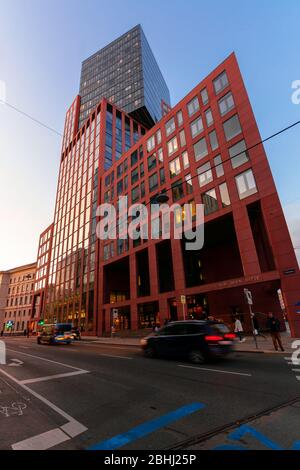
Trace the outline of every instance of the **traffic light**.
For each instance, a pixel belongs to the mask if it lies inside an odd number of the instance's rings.
[[[42,319],[40,320],[39,320],[38,324],[39,326],[43,326],[44,324],[44,320]]]

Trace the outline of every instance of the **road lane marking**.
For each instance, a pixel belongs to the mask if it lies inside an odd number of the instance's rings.
[[[46,381],[73,376],[89,373],[89,371],[83,370],[79,370],[77,371],[66,373],[56,374],[48,376],[35,378],[22,380],[19,382],[22,384],[28,384]]]
[[[30,357],[37,359],[42,360],[58,365],[76,370],[84,370],[77,367],[67,364],[55,361],[42,357],[26,353],[21,351],[17,351],[9,348],[6,350],[17,353]]]
[[[88,450],[111,450],[116,449],[122,447],[127,444],[135,441],[164,427],[165,427],[171,423],[202,409],[206,406],[202,403],[192,403],[176,410],[147,422],[140,425],[134,428],[123,434],[120,434],[110,439],[102,441],[101,442],[90,447]]]
[[[185,368],[200,370],[214,372],[222,373],[227,374],[238,375],[243,376],[247,376],[251,377],[252,375],[253,374],[246,373],[242,373],[230,371],[216,369],[206,368],[194,366],[182,365],[178,365],[178,367]]]
[[[29,387],[1,368],[0,369],[0,373],[4,375],[19,386],[37,399],[42,402],[51,409],[61,416],[66,419],[67,423],[59,427],[63,433],[69,434],[69,438],[72,438],[88,430],[88,428],[79,422],[67,413],[44,397],[38,393],[33,390]],[[41,441],[38,440],[38,437],[42,435],[38,435],[33,437],[29,439],[37,439],[36,443],[40,441],[42,446],[44,442],[44,438],[41,438]],[[58,444],[51,444],[52,441],[49,438],[48,448],[52,447]],[[17,449],[20,443],[11,444],[13,448]],[[41,450],[37,448],[36,450]],[[41,434],[44,435],[45,433]]]
[[[59,428],[56,428],[41,434],[32,437],[19,442],[12,445],[12,450],[46,450],[54,446],[66,441],[71,438]]]
[[[132,357],[122,356],[114,355],[102,354],[98,354],[96,355],[103,357],[101,356],[105,357],[114,358],[125,359],[130,360],[134,359]]]

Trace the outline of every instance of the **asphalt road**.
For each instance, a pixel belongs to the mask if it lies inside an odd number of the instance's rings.
[[[300,383],[292,366],[283,355],[235,353],[228,359],[200,366],[178,361],[144,358],[139,348],[124,346],[115,346],[83,341],[67,345],[49,346],[36,344],[35,338],[6,338],[7,360],[5,365],[0,365],[0,449],[88,449],[92,448],[125,449],[215,448],[227,440],[229,426],[252,422],[253,417],[262,414],[268,418],[273,409],[277,420],[277,442],[287,434],[289,419],[278,419],[276,408],[286,404],[287,413],[295,417],[300,411],[299,405],[293,403],[300,395]],[[298,426],[295,426],[289,445],[297,440]],[[267,441],[260,441],[259,446],[268,445]]]

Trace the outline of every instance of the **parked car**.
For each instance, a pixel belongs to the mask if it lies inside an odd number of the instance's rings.
[[[157,332],[154,332],[145,338],[141,340],[141,345],[144,351],[145,356],[150,357],[159,357],[159,356],[188,358],[191,362],[199,364],[203,363],[212,358],[225,356],[233,350],[235,336],[224,323],[212,321],[189,320],[185,321],[170,322]]]
[[[47,324],[43,325],[43,326],[38,334],[37,341],[38,344],[55,344],[62,343],[69,344],[73,341],[72,332],[72,323],[57,323],[55,324]]]
[[[71,331],[72,338],[75,340],[81,340],[81,332],[79,328],[77,328],[73,327]]]

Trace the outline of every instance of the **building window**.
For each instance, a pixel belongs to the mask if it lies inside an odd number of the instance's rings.
[[[198,161],[203,158],[208,154],[208,150],[206,140],[204,136],[203,138],[198,141],[198,142],[194,144],[194,148],[195,160]]]
[[[155,137],[154,135],[150,137],[147,141],[147,150],[149,154],[155,147]]]
[[[209,133],[210,144],[211,146],[212,151],[216,150],[217,149],[219,145],[218,144],[217,136],[215,131],[213,131]]]
[[[157,144],[160,144],[161,142],[161,130],[159,129],[156,133],[156,138]]]
[[[157,173],[154,173],[153,175],[149,177],[149,191],[151,192],[157,188],[158,186],[158,177]]]
[[[228,141],[238,135],[242,132],[238,116],[237,114],[232,117],[223,123],[223,126],[226,139]]]
[[[233,97],[231,92],[229,92],[223,97],[219,100],[219,108],[221,116],[223,116],[228,113],[231,109],[233,109],[235,105],[234,102]]]
[[[138,161],[138,152],[136,149],[131,155],[131,166],[134,166]]]
[[[189,174],[185,176],[186,188],[186,192],[187,194],[191,194],[193,191],[192,179],[190,174]]]
[[[181,171],[180,159],[178,156],[176,159],[169,163],[170,177],[172,178],[179,174]]]
[[[209,101],[207,89],[205,88],[200,92],[203,105],[206,105],[208,102]]]
[[[186,169],[189,167],[189,160],[188,153],[186,150],[184,153],[183,151],[182,158],[183,168]]]
[[[163,150],[164,149],[160,148],[158,150],[158,160],[161,162],[163,162]]]
[[[208,162],[198,168],[197,171],[200,188],[211,182],[212,180],[213,182],[213,177],[212,173],[211,166],[210,162]]]
[[[180,131],[179,136],[180,142],[180,146],[183,147],[186,145],[186,140],[185,133],[184,129]]]
[[[149,157],[148,158],[148,171],[150,171],[156,167],[156,155],[155,153]]]
[[[167,121],[165,125],[166,135],[167,137],[172,134],[175,130],[175,119],[174,117]]]
[[[168,149],[168,155],[171,156],[172,154],[178,150],[178,145],[177,138],[176,136],[167,143]]]
[[[192,138],[193,138],[200,134],[204,129],[203,124],[202,117],[199,117],[190,124]]]
[[[221,155],[219,155],[214,158],[214,164],[217,178],[218,177],[220,177],[224,175],[224,170],[222,162]]]
[[[212,109],[208,109],[205,113],[206,121],[208,127],[213,124],[214,120],[213,121],[213,116],[211,110]]]
[[[235,177],[238,191],[240,199],[243,199],[257,192],[257,189],[254,177],[252,170],[249,170]]]
[[[117,184],[117,195],[119,196],[123,191],[123,180],[120,180]]]
[[[174,183],[172,185],[172,192],[173,202],[175,202],[180,199],[184,196],[184,192],[183,188],[182,179],[178,180]]]
[[[139,198],[139,186],[136,186],[136,187],[132,189],[131,194],[132,203],[136,202]]]
[[[229,152],[231,160],[232,168],[236,168],[240,166],[249,160],[248,155],[246,149],[246,145],[244,139],[233,146],[229,148]]]
[[[224,89],[228,86],[229,82],[228,83],[228,78],[226,72],[224,71],[213,81],[215,93],[218,94]]]
[[[220,193],[222,205],[222,207],[227,207],[231,205],[228,189],[227,185],[225,182],[219,186]]]
[[[164,168],[160,168],[159,172],[160,174],[160,183],[162,186],[165,182],[165,172]]]
[[[212,213],[218,210],[218,203],[215,189],[213,189],[207,192],[202,195],[202,201],[204,205],[204,214],[207,215]]]
[[[196,113],[199,109],[200,108],[199,103],[198,97],[194,97],[187,105],[188,111],[189,116],[191,116]]]
[[[131,184],[135,184],[138,181],[139,177],[139,171],[138,167],[132,171],[131,174]]]
[[[180,127],[183,123],[183,118],[182,111],[179,111],[177,114],[177,118],[178,126]]]

